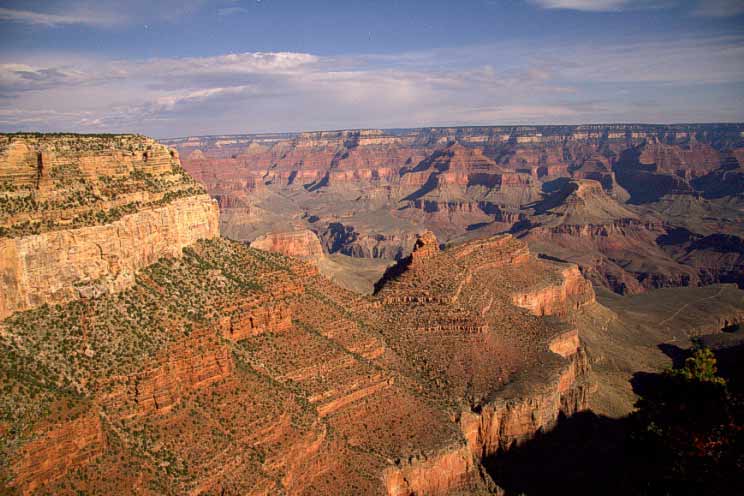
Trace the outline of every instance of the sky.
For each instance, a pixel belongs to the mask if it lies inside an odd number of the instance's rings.
[[[334,129],[527,124],[744,122],[744,0],[112,0],[0,0],[0,131],[134,132],[160,137]]]

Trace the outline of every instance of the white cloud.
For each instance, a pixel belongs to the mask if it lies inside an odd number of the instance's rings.
[[[57,56],[22,61],[0,60],[0,130],[25,129],[130,132],[141,132],[162,137],[189,134],[210,134],[226,132],[292,131],[306,129],[510,123],[572,123],[606,121],[744,120],[744,103],[738,95],[744,82],[744,37],[720,37],[703,39],[635,42],[631,44],[587,47],[565,43],[523,46],[517,43],[393,55],[352,55],[329,57],[293,52],[224,54],[212,57],[170,58],[120,61],[86,60]]]
[[[532,2],[544,8],[551,9],[563,9],[585,11],[595,12],[616,11],[630,3],[626,0],[539,0],[531,0]]]
[[[22,8],[0,7],[0,21],[12,22],[45,27],[55,27],[69,25],[86,25],[100,28],[120,26],[136,23],[148,23],[154,21],[171,21],[195,14],[210,3],[220,3],[219,0],[149,0],[128,0],[124,3],[120,0],[44,0],[44,9],[29,10]]]
[[[531,3],[542,8],[549,9],[570,10],[586,12],[619,12],[633,10],[669,8],[684,5],[678,0],[526,0]],[[744,14],[744,0],[698,0],[690,12],[692,15],[704,17],[731,17]]]
[[[64,15],[6,8],[0,8],[0,21],[7,21],[26,24],[47,26],[49,27],[63,25],[81,24],[98,25],[110,25],[116,23],[115,18],[106,16],[86,15]]]
[[[32,110],[10,109],[0,109],[0,126],[4,127],[8,130],[20,130],[32,128],[42,128],[52,122],[66,121],[77,122],[86,118],[86,112],[60,112],[53,110]]]
[[[152,70],[163,72],[195,74],[204,73],[208,74],[223,73],[237,74],[242,73],[267,73],[290,72],[308,64],[320,61],[319,57],[311,54],[291,52],[251,52],[245,53],[229,54],[211,57],[164,59],[156,59],[148,61],[144,64],[138,63],[131,64],[125,63],[122,67],[131,66],[147,71]]]
[[[48,88],[54,86],[69,84],[80,84],[85,82],[89,77],[83,72],[74,68],[64,67],[35,67],[21,63],[12,63],[10,64],[0,64],[0,95],[22,91]]]
[[[568,54],[555,50],[551,65],[565,78],[571,80],[581,80],[597,83],[630,83],[709,84],[737,83],[744,82],[744,65],[737,61],[744,60],[744,37],[718,37],[648,42],[637,42],[621,45],[611,45],[600,47],[577,47]]]
[[[617,12],[625,10],[653,8],[665,7],[670,5],[670,0],[528,0],[532,3],[547,9],[555,9],[572,10],[590,12]]]
[[[318,62],[320,58],[312,54],[289,52],[253,52],[207,57],[150,59],[137,61],[76,61],[63,65],[49,66],[27,63],[0,63],[0,95],[9,95],[24,91],[47,89],[54,86],[104,84],[122,80],[143,81],[154,87],[168,89],[226,84],[237,85],[249,79],[292,74]]]

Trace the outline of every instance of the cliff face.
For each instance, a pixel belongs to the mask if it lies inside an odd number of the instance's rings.
[[[451,449],[429,459],[425,458],[409,461],[402,468],[389,469],[385,472],[384,477],[385,486],[388,496],[413,496],[419,494],[446,495],[455,492],[463,492],[472,489],[491,490],[495,489],[494,484],[480,473],[477,459],[473,457],[466,447],[460,447]]]
[[[234,368],[233,358],[228,347],[220,344],[210,330],[200,329],[186,339],[171,346],[147,368],[134,374],[112,377],[106,387],[108,391],[101,400],[107,410],[121,419],[159,415],[164,415],[176,408],[189,393],[226,379],[231,376]]]
[[[51,426],[36,440],[29,443],[23,448],[23,453],[13,466],[13,471],[19,475],[15,485],[22,488],[26,494],[30,494],[40,487],[64,476],[68,470],[87,465],[103,454],[106,447],[105,438],[100,419],[96,414],[81,416],[73,420]]]
[[[200,239],[208,239],[219,235],[217,205],[181,170],[177,154],[147,138],[128,136],[97,138],[77,136],[49,137],[0,136],[0,179],[3,185],[0,248],[0,275],[6,287],[0,302],[0,318],[46,303],[55,304],[78,298],[87,298],[121,290],[133,284],[135,272],[165,256],[180,256],[181,249]]]
[[[295,257],[318,262],[324,255],[323,249],[318,238],[312,231],[306,230],[299,230],[290,232],[270,233],[263,235],[251,242],[251,246],[258,249],[277,252],[287,256]]]
[[[414,459],[386,471],[384,478],[388,496],[413,496],[419,494],[448,494],[460,491],[466,491],[471,487],[485,487],[495,492],[499,489],[484,474],[480,464],[483,459],[505,452],[520,442],[532,439],[539,432],[546,432],[553,428],[561,415],[570,416],[589,407],[589,399],[594,386],[586,379],[589,366],[586,354],[578,345],[578,339],[570,338],[571,346],[563,346],[561,355],[569,360],[546,382],[534,382],[532,391],[527,394],[524,388],[531,380],[523,379],[517,387],[509,388],[500,394],[503,398],[480,405],[476,411],[463,411],[458,422],[467,446],[452,449],[431,458]]]
[[[469,448],[478,456],[482,458],[495,455],[501,451],[507,450],[513,445],[532,438],[538,431],[549,431],[555,424],[561,414],[568,416],[588,408],[592,385],[587,381],[588,361],[583,350],[576,347],[573,353],[567,356],[570,360],[546,383],[536,386],[537,390],[530,395],[489,403],[477,412],[462,414],[461,426],[468,442]]]
[[[73,419],[49,425],[37,432],[38,437],[24,446],[13,466],[13,471],[18,475],[13,485],[30,494],[38,488],[64,477],[67,471],[84,467],[101,458],[111,449],[107,437],[116,439],[116,435],[110,431],[112,418],[119,421],[166,415],[179,405],[189,393],[229,377],[234,366],[232,356],[226,348],[216,343],[212,335],[203,331],[168,349],[168,353],[155,362],[152,367],[132,375],[109,378],[107,388],[110,392],[100,397],[101,406],[95,406]],[[108,435],[104,428],[104,423],[109,428]]]
[[[737,264],[736,246],[739,236],[731,236],[732,243],[695,244],[705,238],[685,228],[675,227],[659,215],[649,211],[636,211],[630,204],[623,204],[606,192],[598,182],[591,180],[573,180],[531,207],[524,223],[517,235],[528,242],[535,250],[578,264],[583,274],[600,286],[604,286],[622,294],[633,294],[656,288],[674,286],[694,286],[719,282],[738,282],[736,277],[731,277],[731,267]],[[689,198],[684,204],[691,222],[695,223],[697,200]],[[720,225],[716,227],[701,225],[705,229],[728,229]],[[683,205],[677,205],[675,209],[682,210]]]
[[[536,256],[520,236],[507,234],[442,245],[434,232],[417,223],[409,244],[371,296],[350,293],[321,276],[315,265],[277,253],[318,254],[310,233],[266,236],[267,251],[216,237],[216,206],[178,167],[177,156],[146,138],[8,137],[3,170],[2,290],[5,314],[0,329],[0,484],[20,493],[257,494],[336,494],[343,488],[354,494],[427,495],[499,493],[481,462],[554,426],[558,418],[587,408],[592,389],[583,338],[592,325],[606,326],[604,314],[595,315],[594,291],[575,265]],[[479,131],[454,129],[406,138],[378,132],[311,133],[293,138],[294,146],[245,144],[244,156],[319,153],[317,167],[330,157],[337,173],[347,158],[327,150],[369,148],[352,154],[356,167],[373,169],[375,147],[394,147],[408,139],[412,148],[435,146],[447,150],[419,168],[410,162],[408,191],[421,189],[421,171],[430,171],[448,194],[465,187],[493,196],[507,185],[531,185],[545,174],[561,174],[564,169],[545,165],[563,155],[521,148],[499,160],[451,141],[493,146],[502,143],[524,146],[554,144],[555,136],[521,135],[472,140]],[[609,246],[640,221],[598,182],[584,179],[534,205],[544,230],[562,238],[588,239]],[[700,238],[667,231],[666,246],[689,245],[705,266],[715,266],[714,252],[733,267],[742,248],[734,237]],[[397,174],[359,172],[358,177],[382,184],[376,192],[327,198],[325,185],[306,183],[311,198],[339,209],[374,206]],[[588,135],[563,137],[573,151],[595,139]],[[274,180],[291,186],[293,170],[276,166]],[[328,221],[304,211],[292,223],[305,219],[311,225]],[[738,310],[713,323],[724,325],[742,320]],[[667,326],[679,316],[667,301]],[[690,302],[705,311],[710,297]],[[520,169],[510,175],[500,164],[515,164]],[[394,164],[394,150],[379,154]],[[612,144],[636,138],[608,137]],[[514,212],[504,205],[491,212]]]
[[[372,233],[367,232],[362,228],[361,232],[357,231],[354,226],[346,225],[342,222],[331,222],[328,226],[318,233],[323,245],[328,253],[339,253],[358,258],[375,258],[393,260],[398,259],[406,255],[415,242],[417,233],[390,227],[383,233],[376,232]]]
[[[50,231],[104,224],[146,207],[161,206],[175,199],[204,193],[203,189],[181,168],[178,153],[149,138],[132,135],[89,136],[83,135],[0,135],[0,222],[1,234],[6,237],[16,237]]]
[[[515,305],[527,309],[534,314],[540,316],[554,315],[563,316],[581,308],[581,306],[595,302],[595,294],[590,282],[583,277],[576,266],[568,266],[559,273],[561,279],[559,283],[517,293],[512,296],[512,300]]]
[[[0,275],[6,283],[6,291],[0,303],[0,319],[16,311],[35,307],[44,303],[55,304],[78,298],[94,297],[107,292],[116,292],[131,285],[137,270],[153,263],[163,256],[180,257],[181,249],[200,239],[208,239],[218,235],[217,207],[206,194],[176,200],[165,206],[131,214],[111,223],[69,230],[60,230],[15,238],[0,238],[0,248],[3,254],[0,264]]]

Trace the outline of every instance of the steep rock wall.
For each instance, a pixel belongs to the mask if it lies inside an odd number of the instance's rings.
[[[496,454],[500,451],[507,450],[514,444],[532,438],[538,431],[552,429],[561,414],[569,416],[588,407],[588,398],[592,387],[585,378],[589,365],[585,352],[580,349],[544,384],[535,384],[532,392],[511,398],[507,395],[503,398],[487,404],[478,412],[465,412],[461,418],[460,424],[470,449],[479,459]]]
[[[388,496],[445,495],[457,491],[464,491],[473,486],[497,490],[490,478],[482,473],[481,460],[509,449],[515,444],[532,438],[538,432],[552,429],[560,415],[570,415],[588,408],[592,386],[588,379],[589,363],[585,351],[581,348],[577,330],[573,329],[559,334],[549,341],[549,350],[565,359],[561,360],[556,357],[545,367],[550,371],[546,377],[526,377],[511,385],[495,399],[476,409],[462,412],[459,423],[465,442],[465,446],[457,446],[432,456],[408,460],[386,470],[383,477]],[[559,361],[560,366],[553,365]]]
[[[572,265],[565,268],[561,273],[562,281],[557,284],[517,293],[512,296],[512,301],[514,305],[527,309],[532,313],[539,316],[554,315],[563,316],[584,305],[595,301],[595,294],[590,282],[585,279],[577,267]]]
[[[51,231],[35,235],[13,238],[0,238],[0,277],[4,290],[0,298],[0,320],[14,312],[29,309],[45,303],[53,304],[98,295],[105,292],[122,290],[133,283],[135,271],[148,265],[165,256],[179,257],[182,249],[200,239],[210,239],[219,235],[217,204],[205,194],[176,200],[162,207],[136,212],[111,223],[70,230]]]
[[[62,477],[69,471],[86,465],[105,453],[107,446],[106,432],[102,420],[109,422],[140,417],[165,415],[173,409],[185,395],[231,376],[235,367],[229,348],[218,343],[210,329],[201,329],[193,333],[189,338],[173,344],[142,371],[128,376],[113,377],[102,382],[103,388],[110,391],[101,396],[92,409],[73,420],[52,425],[38,432],[37,438],[24,446],[12,468],[15,475],[12,485],[24,494],[32,494],[34,490]]]
[[[292,326],[292,311],[288,305],[280,303],[269,303],[262,305],[257,305],[250,308],[240,309],[232,315],[221,318],[219,322],[220,331],[222,336],[233,341],[237,341],[268,332],[278,332],[285,331]]]
[[[479,461],[473,457],[467,447],[453,447],[455,448],[432,457],[404,462],[398,467],[387,469],[383,477],[387,494],[391,496],[440,495],[445,495],[456,490],[465,490],[471,485],[488,482],[480,481]]]
[[[324,255],[323,249],[317,235],[309,230],[304,229],[300,230],[287,232],[272,232],[261,236],[251,242],[251,247],[267,251],[274,251],[289,256],[317,261]]]
[[[192,390],[202,388],[230,376],[234,367],[232,356],[226,346],[218,344],[211,331],[205,329],[196,332],[188,339],[170,346],[165,354],[150,367],[139,373],[124,377],[116,377],[112,379],[112,391],[104,397],[103,402],[109,410],[117,412],[117,417],[122,418],[167,413],[178,403],[183,395]]]

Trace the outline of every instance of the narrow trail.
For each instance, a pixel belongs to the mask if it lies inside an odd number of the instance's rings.
[[[721,287],[718,292],[714,295],[702,298],[698,300],[691,302],[686,303],[682,306],[669,317],[658,323],[657,326],[660,326],[665,324],[676,317],[684,310],[691,305],[704,301],[716,298],[721,295],[725,288]]]

